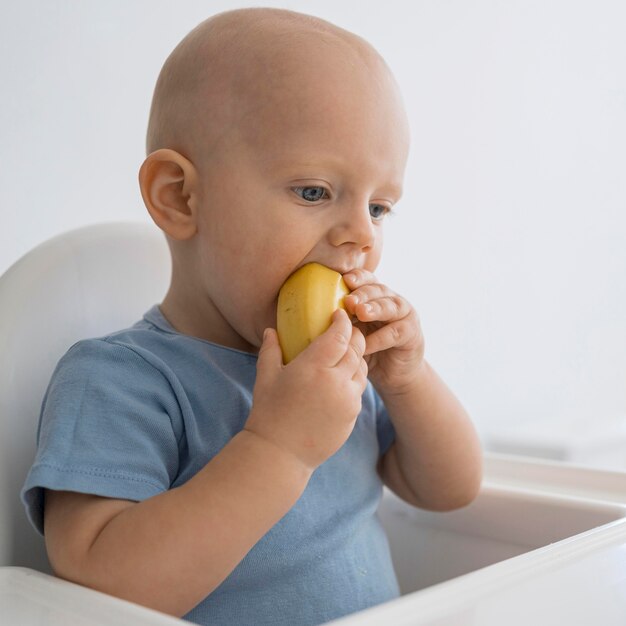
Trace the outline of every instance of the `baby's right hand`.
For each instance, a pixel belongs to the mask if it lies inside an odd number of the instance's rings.
[[[283,365],[281,351],[276,331],[268,328],[259,352],[256,383],[254,388],[252,410],[244,428],[292,454],[309,468],[313,470],[336,452],[349,437],[361,408],[361,397],[367,385],[367,364],[363,358],[365,339],[361,331],[352,325],[345,311],[336,310],[330,327],[287,365]]]

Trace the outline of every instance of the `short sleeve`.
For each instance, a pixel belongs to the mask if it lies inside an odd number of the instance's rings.
[[[74,491],[107,497],[139,501],[167,490],[177,474],[179,458],[178,446],[182,425],[181,412],[174,393],[165,375],[136,349],[101,339],[80,341],[70,349],[57,365],[43,401],[39,426],[36,457],[22,491],[22,499],[29,518],[37,530],[43,534],[43,493],[45,489]]]
[[[381,456],[385,454],[395,440],[395,430],[392,423],[386,408],[380,396],[372,386],[372,391],[374,396],[377,434]]]

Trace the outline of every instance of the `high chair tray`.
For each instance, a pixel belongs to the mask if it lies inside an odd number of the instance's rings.
[[[510,626],[589,626],[595,624],[606,626],[624,626],[626,622],[626,518],[551,546],[528,553],[457,578],[404,596],[393,602],[332,622],[333,626],[371,626],[385,624],[396,626]]]

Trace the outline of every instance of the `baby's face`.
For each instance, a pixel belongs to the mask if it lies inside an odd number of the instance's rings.
[[[264,327],[275,327],[277,298],[280,287],[293,271],[312,260],[344,273],[357,267],[375,271],[381,256],[385,217],[400,197],[408,147],[408,132],[405,115],[394,82],[384,71],[354,75],[343,72],[308,72],[304,69],[288,83],[289,87],[272,94],[246,111],[245,123],[219,147],[219,155],[199,167],[200,185],[197,238],[204,293],[232,329],[232,346],[260,346]]]

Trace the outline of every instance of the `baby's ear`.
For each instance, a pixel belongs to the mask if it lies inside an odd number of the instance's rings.
[[[155,223],[169,236],[178,240],[184,240],[193,237],[197,231],[196,215],[194,199],[197,179],[197,171],[193,164],[178,152],[168,149],[159,149],[148,156],[142,165],[139,172],[139,182],[142,196],[147,209]]]

